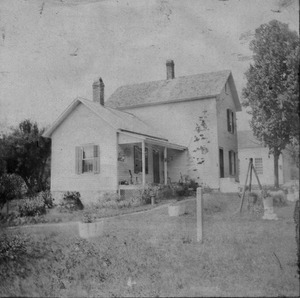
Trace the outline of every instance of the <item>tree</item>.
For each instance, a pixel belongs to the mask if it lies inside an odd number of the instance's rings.
[[[24,182],[20,176],[13,174],[2,174],[0,177],[0,209],[2,209],[6,202],[7,206],[7,215],[9,212],[9,201],[13,200],[14,199],[19,199],[22,195],[22,191]]]
[[[29,192],[33,193],[45,190],[47,189],[47,181],[50,174],[49,163],[51,148],[50,140],[42,137],[42,135],[45,129],[39,130],[37,123],[33,123],[29,120],[23,120],[9,135],[4,137],[5,156],[7,173],[15,173],[22,177],[28,188]]]
[[[295,138],[299,140],[298,131],[299,133],[299,83],[298,78],[299,66],[299,39],[296,32],[289,30],[288,25],[275,20],[263,25],[256,29],[254,38],[250,44],[250,48],[254,53],[253,57],[254,63],[250,67],[245,74],[247,81],[246,87],[243,90],[243,106],[249,107],[248,113],[252,115],[250,122],[251,127],[255,136],[269,148],[269,153],[274,156],[274,183],[275,187],[279,187],[278,174],[278,160],[281,153],[285,148]]]
[[[0,176],[5,173],[6,173],[6,164],[4,154],[4,142],[1,137],[0,140]]]

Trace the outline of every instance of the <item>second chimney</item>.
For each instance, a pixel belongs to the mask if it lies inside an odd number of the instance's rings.
[[[176,78],[175,77],[174,62],[173,60],[167,60],[166,63],[167,76],[167,80],[172,79]]]
[[[105,86],[103,82],[102,78],[99,78],[99,80],[94,81],[93,86],[93,101],[96,102],[100,103],[103,107],[104,105],[104,88]]]

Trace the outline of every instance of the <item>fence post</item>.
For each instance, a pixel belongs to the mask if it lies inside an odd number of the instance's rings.
[[[202,244],[203,230],[203,203],[202,192],[202,188],[198,186],[197,191],[196,201],[197,207],[196,206],[197,212],[197,242],[201,242]]]

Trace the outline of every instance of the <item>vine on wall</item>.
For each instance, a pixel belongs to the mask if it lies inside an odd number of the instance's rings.
[[[209,151],[206,145],[210,143],[209,137],[208,139],[208,133],[209,129],[207,123],[207,119],[208,115],[206,110],[202,112],[202,116],[199,116],[199,120],[196,124],[195,130],[196,134],[194,136],[194,141],[198,146],[192,151],[195,153],[199,152],[201,153],[198,157],[194,155],[193,159],[196,159],[197,163],[198,164],[202,164],[205,162],[205,158],[202,156],[209,152]]]

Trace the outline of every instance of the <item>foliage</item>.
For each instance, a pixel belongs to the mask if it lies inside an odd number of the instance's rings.
[[[278,187],[278,158],[283,149],[290,143],[293,138],[299,138],[298,134],[299,128],[299,116],[298,118],[299,106],[298,100],[299,94],[298,69],[299,61],[299,45],[297,33],[289,30],[288,25],[275,20],[261,26],[255,32],[255,37],[250,44],[250,48],[254,54],[253,58],[254,62],[245,74],[247,80],[247,84],[243,91],[244,100],[243,105],[250,108],[248,111],[252,116],[250,123],[252,129],[255,136],[269,148],[269,152],[274,155],[274,185]]]
[[[42,135],[45,129],[39,129],[37,123],[34,123],[29,120],[25,120],[20,123],[18,127],[13,129],[11,133],[4,137],[2,141],[4,149],[4,158],[6,163],[7,173],[15,173],[21,176],[24,180],[30,192],[34,193],[45,190],[49,188],[48,181],[50,174],[50,169],[49,162],[51,147],[50,139],[43,138]]]
[[[203,111],[203,115],[199,117],[199,121],[196,125],[195,129],[196,133],[194,137],[194,143],[200,143],[200,145],[196,147],[193,151],[195,153],[199,151],[201,152],[201,157],[195,157],[194,155],[193,159],[196,159],[197,163],[198,164],[202,164],[206,161],[203,157],[203,155],[208,153],[208,149],[207,146],[210,142],[208,138],[207,133],[209,129],[207,125],[207,117],[208,119],[207,111]]]
[[[170,185],[163,185],[163,187],[162,185],[158,191],[157,196],[157,198],[160,200],[169,199],[175,197],[175,193],[171,187]]]
[[[18,235],[13,235],[3,234],[2,236],[1,234],[0,249],[0,264],[4,261],[16,259],[17,259],[26,252],[26,240],[24,236]]]
[[[4,153],[4,142],[1,137],[0,140],[0,177],[1,175],[6,173],[6,163],[3,155]]]
[[[33,217],[34,216],[38,216],[42,215],[46,213],[46,206],[44,201],[42,197],[40,196],[36,196],[36,197],[24,199],[20,202],[19,207],[19,212],[21,217],[29,216]]]
[[[82,222],[85,223],[91,223],[95,221],[95,216],[90,212],[86,212],[88,211],[84,212]]]
[[[290,144],[286,147],[286,149],[292,160],[292,161],[296,166],[299,170],[299,139],[298,141],[295,137]]]
[[[41,198],[43,200],[46,207],[46,208],[50,209],[54,207],[54,198],[52,196],[50,191],[48,190],[45,191],[39,192],[37,196]]]
[[[78,192],[68,192],[70,191],[66,192],[65,191],[62,202],[59,204],[59,208],[61,212],[67,211],[70,212],[84,209],[84,207],[80,199],[80,193]]]
[[[145,188],[143,192],[142,193],[142,203],[145,204],[151,204],[151,199],[152,197],[156,198],[158,194],[159,186],[148,184]]]
[[[0,209],[3,208],[4,204],[14,199],[18,199],[21,197],[23,190],[23,186],[24,182],[22,178],[20,176],[13,174],[3,174],[0,178]]]
[[[180,173],[181,177],[176,188],[176,193],[179,197],[192,195],[191,194],[191,188],[194,193],[199,185],[194,179],[192,179],[187,175],[184,176],[181,174]]]

